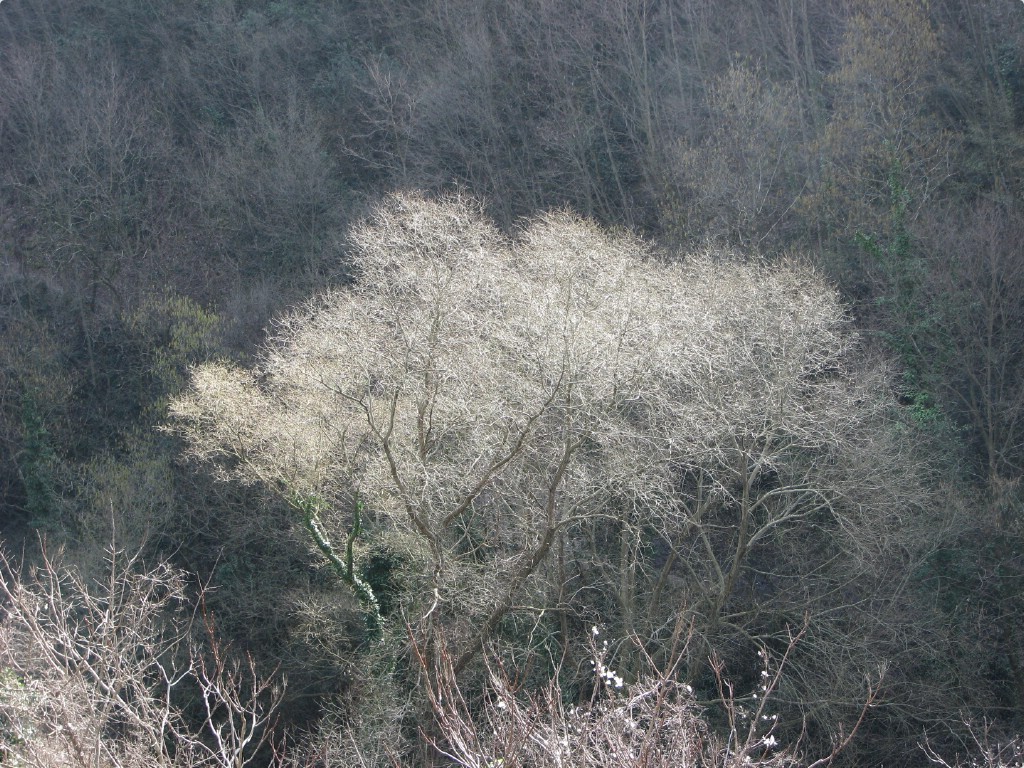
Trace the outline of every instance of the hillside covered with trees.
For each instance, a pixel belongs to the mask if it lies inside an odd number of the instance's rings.
[[[1024,721],[1024,6],[1014,0],[502,0],[4,0],[0,19],[0,766],[593,766],[1022,765]]]

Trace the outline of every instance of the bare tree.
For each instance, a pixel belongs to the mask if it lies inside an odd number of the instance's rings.
[[[682,609],[710,642],[725,627],[743,637],[774,632],[765,612],[795,620],[815,606],[815,589],[834,596],[891,556],[925,500],[905,446],[893,437],[885,376],[861,359],[837,294],[811,271],[794,263],[772,268],[725,253],[696,254],[670,264],[656,260],[643,243],[563,213],[537,217],[510,243],[469,202],[398,196],[384,203],[353,235],[359,279],[357,288],[320,296],[283,319],[255,371],[215,363],[195,369],[191,389],[171,410],[195,457],[215,461],[221,475],[261,484],[292,502],[321,550],[358,593],[359,529],[402,552],[407,564],[403,609],[420,642],[442,627],[451,646],[453,672],[461,673],[511,614],[558,608],[563,641],[602,594],[626,636],[652,636]],[[349,518],[354,496],[364,506],[359,521]],[[829,648],[841,635],[824,631],[816,637]],[[366,613],[379,621],[373,601],[362,599]]]
[[[996,649],[990,653],[1006,662],[1005,694],[1017,706],[1024,704],[1024,640],[1019,633],[1023,608],[1020,598],[1021,559],[1020,548],[1024,526],[1024,495],[1020,484],[1024,453],[1024,250],[1024,216],[1015,206],[985,199],[966,209],[962,206],[925,218],[914,230],[916,248],[889,290],[894,297],[886,306],[885,326],[905,351],[911,394],[928,406],[920,411],[938,427],[954,425],[956,439],[969,447],[977,500],[969,497],[971,535],[957,540],[957,549],[983,546],[984,557],[969,558],[970,568],[982,574],[971,588],[970,610],[986,612],[995,631],[987,640]]]
[[[207,167],[195,174],[195,195],[204,243],[239,275],[287,278],[316,274],[324,267],[322,256],[334,233],[342,206],[333,184],[334,164],[323,145],[321,128],[307,106],[293,98],[280,115],[258,109],[237,120],[237,128],[211,149],[212,158]]]
[[[510,247],[471,207],[455,200],[439,204],[397,197],[355,235],[361,278],[360,289],[323,298],[284,320],[263,368],[277,394],[256,386],[251,374],[216,365],[196,371],[193,393],[173,407],[199,456],[236,455],[238,472],[301,500],[313,497],[335,505],[356,491],[376,516],[376,528],[391,535],[418,561],[425,561],[427,602],[415,610],[429,623],[439,607],[458,607],[469,621],[460,668],[468,662],[547,555],[560,532],[574,521],[601,512],[610,482],[627,482],[632,463],[586,458],[602,449],[596,441],[615,430],[627,435],[626,415],[615,410],[637,391],[652,360],[640,342],[645,329],[640,315],[655,272],[629,271],[640,245],[628,239],[606,238],[590,225],[561,215],[536,222],[518,247]],[[305,360],[301,370],[295,368],[294,351]]]
[[[706,134],[696,146],[681,140],[673,166],[678,183],[689,201],[686,224],[693,234],[738,243],[746,247],[762,247],[763,242],[773,237],[776,243],[788,227],[786,222],[802,191],[803,169],[798,161],[801,151],[798,94],[794,86],[771,83],[764,72],[744,66],[733,66],[708,89],[708,106],[711,116]]]
[[[936,79],[936,64],[942,52],[941,41],[929,15],[927,3],[913,0],[890,2],[859,0],[844,10],[837,65],[828,78],[833,102],[830,119],[820,140],[822,170],[804,199],[811,213],[845,239],[856,233],[890,236],[901,223],[892,213],[900,207],[900,217],[910,221],[931,201],[952,172],[950,159],[956,143],[952,136],[943,133],[928,113],[927,104]]]
[[[1024,463],[1024,333],[1020,330],[1024,321],[1024,248],[1020,245],[1024,234],[1024,215],[1019,209],[984,200],[967,210],[946,211],[923,224],[916,231],[929,258],[920,276],[921,319],[913,326],[915,350],[933,381],[944,389],[942,396],[952,413],[963,413],[979,446],[984,465],[980,473],[991,490],[995,506],[1007,501]],[[1015,524],[1007,516],[1011,510],[1001,509],[999,526],[1009,528]]]

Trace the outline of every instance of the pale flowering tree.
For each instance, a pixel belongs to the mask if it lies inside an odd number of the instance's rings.
[[[860,372],[856,341],[836,293],[810,270],[792,262],[772,267],[726,253],[703,253],[672,261],[657,258],[643,243],[623,233],[609,233],[566,212],[538,216],[511,241],[494,229],[471,202],[400,195],[383,203],[352,235],[358,284],[321,295],[280,320],[259,364],[252,371],[218,363],[195,369],[190,391],[173,403],[172,414],[194,457],[213,461],[223,476],[261,484],[294,504],[318,544],[379,625],[379,607],[354,565],[362,537],[386,542],[406,558],[404,617],[420,633],[443,626],[458,675],[511,612],[555,610],[568,634],[570,613],[586,613],[588,595],[604,594],[627,636],[648,634],[684,609],[709,633],[721,624],[751,625],[734,600],[758,549],[810,528],[859,539],[854,555],[866,561],[874,555],[877,517],[905,507],[903,481],[885,434],[885,381],[881,374]]]

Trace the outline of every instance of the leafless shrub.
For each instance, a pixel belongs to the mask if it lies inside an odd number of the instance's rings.
[[[993,732],[990,724],[986,722],[979,727],[965,721],[964,726],[972,742],[969,747],[974,756],[943,757],[930,743],[923,744],[923,749],[931,764],[949,768],[1021,768],[1024,764],[1024,739],[1018,736],[1000,738]]]
[[[574,704],[555,679],[539,691],[528,691],[505,666],[493,659],[488,662],[488,684],[482,694],[469,698],[456,680],[451,657],[442,651],[433,655],[433,663],[422,652],[416,655],[428,680],[429,697],[435,718],[434,731],[427,736],[438,754],[465,768],[526,768],[532,766],[558,766],[562,768],[651,768],[686,765],[728,768],[751,765],[779,768],[801,765],[828,766],[852,738],[853,732],[837,738],[830,754],[813,762],[800,757],[798,744],[783,746],[775,736],[778,719],[772,700],[790,654],[804,633],[790,635],[790,644],[781,658],[771,662],[763,650],[760,683],[740,702],[719,663],[715,662],[719,696],[716,704],[725,712],[725,731],[716,733],[708,724],[704,708],[697,702],[692,687],[676,678],[679,657],[666,669],[659,670],[648,656],[646,672],[629,684],[608,665],[608,643],[594,626],[589,644],[593,677],[590,695]],[[674,641],[678,644],[681,624],[677,624]]]
[[[18,765],[46,768],[58,765],[97,768],[141,768],[145,766],[213,766],[237,768],[252,764],[257,752],[274,738],[273,725],[282,690],[258,673],[251,659],[244,663],[230,657],[213,632],[212,620],[206,617],[207,643],[204,649],[191,636],[184,575],[166,564],[145,569],[139,558],[110,547],[105,578],[92,582],[45,550],[42,565],[18,577],[16,564],[4,556],[0,592],[6,603],[6,615],[0,627],[0,749]],[[190,691],[201,713],[194,719],[189,704]]]

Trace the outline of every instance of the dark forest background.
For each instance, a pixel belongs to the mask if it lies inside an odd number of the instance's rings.
[[[357,631],[340,620],[332,646],[297,624],[297,608],[332,590],[288,508],[249,487],[218,483],[182,460],[179,439],[162,431],[167,405],[187,385],[189,366],[213,359],[252,362],[275,315],[317,291],[351,282],[347,232],[381,197],[396,191],[461,192],[480,200],[498,226],[511,233],[524,217],[563,207],[612,228],[629,229],[670,254],[711,244],[770,261],[805,259],[838,287],[868,348],[896,366],[901,409],[935,460],[934,546],[906,579],[938,654],[923,653],[920,666],[889,671],[889,680],[916,692],[915,706],[880,707],[848,751],[851,764],[901,763],[926,736],[953,754],[971,745],[965,720],[1008,734],[1024,728],[1024,275],[1024,6],[1014,0],[500,0],[7,0],[0,5],[0,527],[6,548],[31,560],[43,537],[88,570],[111,540],[173,561],[206,582],[220,633],[290,679],[285,710],[289,724],[310,729],[331,702],[352,694],[362,673],[349,657]]]

